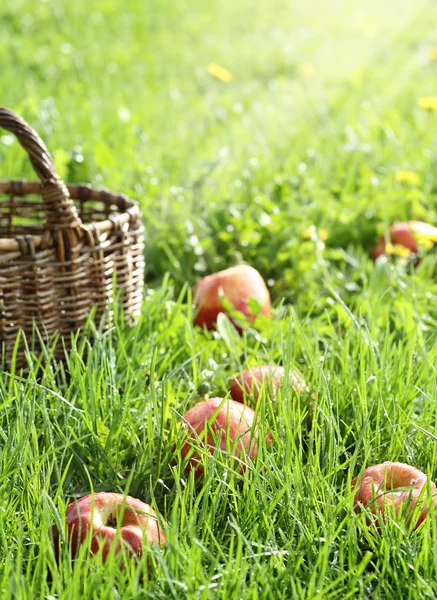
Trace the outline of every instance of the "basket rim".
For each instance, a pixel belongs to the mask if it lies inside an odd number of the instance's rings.
[[[134,217],[140,218],[139,202],[123,194],[112,191],[104,187],[98,188],[94,187],[87,183],[73,184],[65,183],[72,199],[85,202],[91,200],[115,204],[118,208],[117,218],[119,226],[123,227],[127,223]],[[41,182],[29,181],[25,179],[11,179],[9,180],[0,180],[0,194],[9,194],[23,197],[30,194],[35,195],[41,195],[41,190],[42,186]],[[86,227],[92,225],[96,230],[99,235],[109,232],[114,226],[114,220],[110,218],[102,221],[92,221],[83,224]],[[16,251],[20,249],[20,243],[14,238],[0,238],[0,253]],[[41,245],[43,236],[39,235],[29,234],[35,249]]]

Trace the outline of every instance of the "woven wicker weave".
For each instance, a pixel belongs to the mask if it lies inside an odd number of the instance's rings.
[[[129,317],[139,313],[142,301],[144,268],[143,247],[143,227],[137,203],[120,194],[94,189],[88,185],[65,185],[59,178],[48,150],[37,134],[28,124],[9,109],[0,108],[0,126],[14,134],[28,154],[33,167],[41,182],[33,183],[17,180],[0,182],[0,340],[3,358],[8,364],[20,329],[29,339],[37,326],[45,342],[58,332],[68,342],[71,333],[81,328],[88,318],[92,309],[96,307],[95,319],[100,319],[118,290],[122,290],[122,301],[125,315]],[[17,362],[23,365],[24,359],[21,346]]]

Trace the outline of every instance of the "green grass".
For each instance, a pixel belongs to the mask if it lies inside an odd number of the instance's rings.
[[[142,318],[132,330],[117,322],[107,333],[90,326],[62,366],[32,356],[30,373],[4,372],[0,378],[0,597],[7,598],[251,598],[389,598],[416,599],[437,597],[437,526],[433,513],[419,532],[389,521],[379,534],[352,510],[351,479],[367,465],[389,460],[411,463],[437,480],[437,315],[436,254],[430,253],[413,273],[411,266],[371,263],[368,252],[388,223],[412,217],[437,222],[437,115],[418,108],[418,98],[436,94],[437,62],[428,59],[428,48],[436,44],[437,8],[432,0],[291,2],[283,0],[200,1],[16,0],[0,7],[1,103],[16,110],[38,130],[52,152],[61,176],[72,182],[86,181],[128,193],[140,201],[146,227],[147,291]],[[207,381],[211,395],[225,395],[229,376],[247,366],[272,361],[300,370],[319,397],[311,428],[307,423],[306,401],[295,402],[288,389],[273,406],[265,393],[259,408],[263,426],[272,432],[273,446],[262,445],[259,459],[242,478],[228,469],[219,456],[206,463],[206,475],[198,487],[174,458],[179,416],[197,401],[197,386]],[[168,542],[166,550],[147,550],[140,564],[119,572],[112,559],[105,567],[98,556],[89,561],[84,552],[72,567],[67,551],[56,568],[50,537],[51,525],[62,520],[70,500],[93,491],[123,491],[150,503],[160,513]],[[190,289],[200,276],[243,261],[259,269],[270,285],[275,308],[273,319],[258,333],[250,329],[240,339],[225,328],[211,335],[192,328]],[[0,133],[1,177],[33,177],[23,153],[9,136]],[[212,61],[232,71],[232,83],[217,82],[206,71]],[[395,172],[406,168],[420,175],[419,185],[396,184]],[[314,224],[312,239],[304,240],[301,234]],[[317,237],[322,228],[329,232],[326,242]]]

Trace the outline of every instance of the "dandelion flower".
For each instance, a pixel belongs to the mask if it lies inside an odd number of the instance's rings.
[[[299,66],[299,72],[303,77],[310,78],[314,75],[314,70],[315,72],[314,66],[310,63],[304,63]]]
[[[229,83],[232,79],[232,73],[225,68],[215,63],[208,63],[207,70],[210,75],[222,82]]]
[[[426,96],[428,97],[423,97],[418,100],[418,106],[423,109],[429,111],[437,111],[437,97],[435,96]]]
[[[428,55],[431,60],[437,61],[437,46],[436,48],[435,46],[428,49]]]
[[[313,225],[301,233],[301,237],[305,240],[311,240],[315,237],[322,241],[326,240],[328,236],[328,232],[327,230],[322,228],[318,230],[316,229],[314,225]]]
[[[402,245],[398,244],[392,244],[390,243],[385,245],[385,253],[394,256],[405,258],[409,257],[411,253],[410,249]]]
[[[410,221],[408,224],[416,239],[419,245],[423,246],[427,249],[431,248],[437,241],[437,228],[431,224],[420,221]]]
[[[419,183],[419,178],[417,174],[411,171],[407,170],[401,170],[396,172],[395,177],[396,182],[405,183],[416,185]]]
[[[319,239],[323,241],[327,239],[328,237],[328,232],[327,230],[322,228],[323,229],[320,229],[318,233],[319,233]]]
[[[415,236],[418,244],[422,248],[427,251],[433,248],[435,244],[435,242],[431,239],[427,237],[423,236]]]

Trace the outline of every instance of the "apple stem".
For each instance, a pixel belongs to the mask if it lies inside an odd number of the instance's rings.
[[[114,515],[110,514],[107,520],[106,525],[107,526],[112,527],[116,527],[117,523],[116,519]]]

